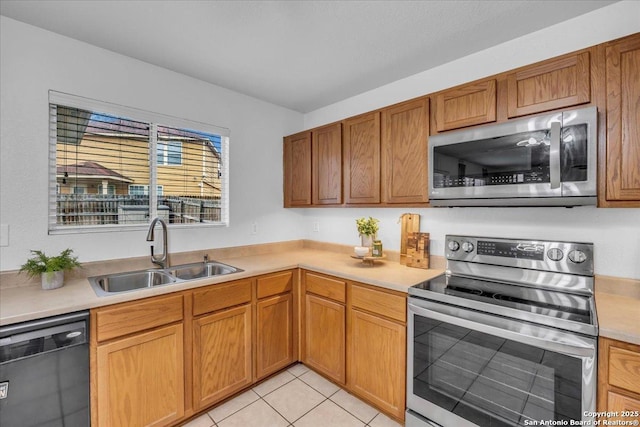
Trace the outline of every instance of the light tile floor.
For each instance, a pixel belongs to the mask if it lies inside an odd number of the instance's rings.
[[[356,427],[399,427],[399,424],[370,406],[301,364],[297,364],[283,372],[203,414],[187,423],[182,427]]]

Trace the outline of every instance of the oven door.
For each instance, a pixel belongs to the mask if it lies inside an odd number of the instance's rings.
[[[596,339],[471,310],[411,297],[408,302],[407,405],[409,409],[445,427],[472,426],[515,426],[534,425],[533,421],[576,420],[591,420],[586,411],[595,411],[596,395]]]
[[[537,199],[567,197],[592,197],[596,195],[596,171],[597,111],[595,107],[580,109],[510,121],[504,123],[432,136],[429,141],[429,194],[431,203],[438,206],[488,204],[490,199]]]

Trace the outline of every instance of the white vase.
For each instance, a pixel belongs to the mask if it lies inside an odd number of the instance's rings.
[[[374,236],[370,235],[365,235],[362,234],[360,235],[361,239],[361,246],[371,248],[373,244]]]
[[[41,281],[42,289],[46,290],[55,289],[59,288],[63,286],[64,278],[64,271],[54,271],[52,272],[47,272],[41,273]]]

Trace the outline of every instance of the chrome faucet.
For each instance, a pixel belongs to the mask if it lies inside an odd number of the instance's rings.
[[[150,224],[146,240],[151,242],[154,241],[154,231],[157,221],[161,224],[162,228],[163,238],[163,252],[161,257],[157,257],[154,253],[154,247],[155,246],[151,245],[151,259],[152,263],[158,265],[164,269],[169,266],[168,254],[167,231],[167,226],[164,220],[158,217],[155,217]]]

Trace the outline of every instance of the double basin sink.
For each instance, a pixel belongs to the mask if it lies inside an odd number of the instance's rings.
[[[209,277],[214,277],[243,271],[243,270],[232,266],[215,261],[203,262],[179,265],[163,269],[152,269],[111,274],[92,277],[88,279],[92,287],[98,296],[104,296],[141,289],[186,282]]]

